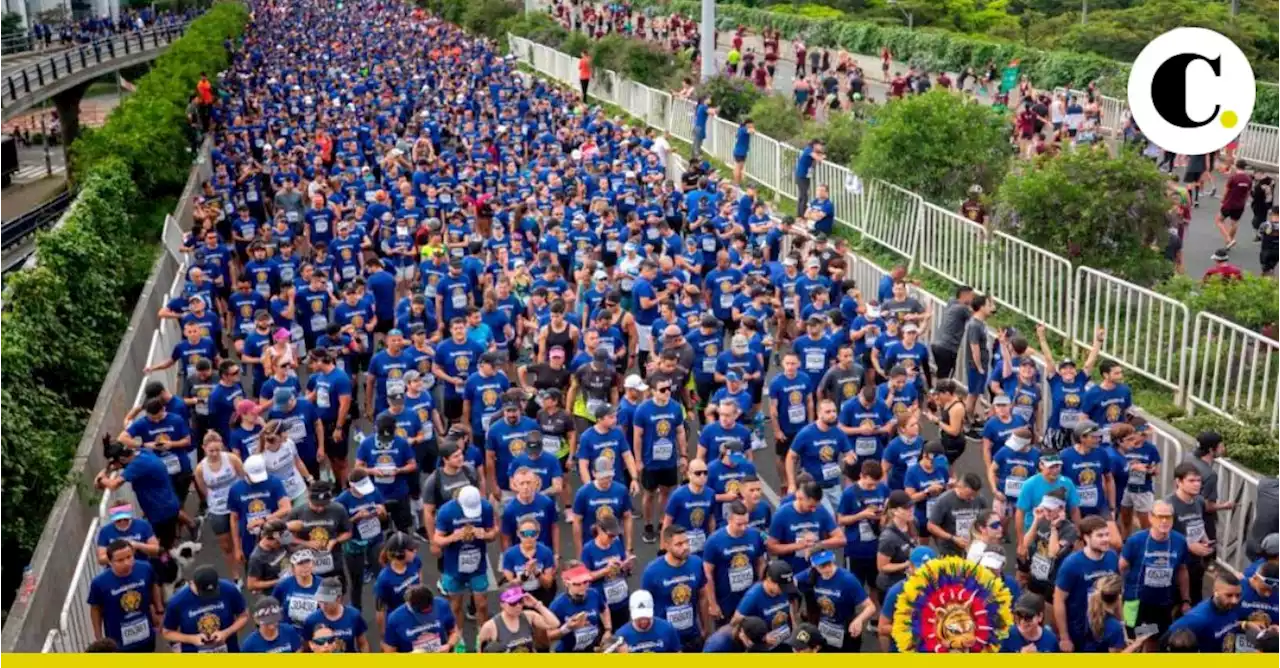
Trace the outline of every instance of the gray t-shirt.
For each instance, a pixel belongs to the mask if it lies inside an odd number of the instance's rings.
[[[978,362],[985,373],[990,371],[990,360],[991,354],[988,342],[988,338],[985,321],[975,318],[970,318],[965,326],[966,346],[975,344],[979,347],[981,358]],[[974,367],[974,361],[970,360],[970,367]]]
[[[284,547],[269,551],[258,544],[248,558],[247,563],[247,570],[248,576],[267,581],[275,580],[280,577],[288,552]]]
[[[1049,522],[1045,519],[1037,520],[1035,524],[1035,539],[1029,550],[1030,566],[1030,574],[1038,581],[1048,583],[1054,582],[1056,570],[1072,551],[1075,543],[1079,536],[1074,524],[1068,519],[1064,518],[1058,522],[1058,546],[1050,546],[1048,542],[1051,534]],[[1038,563],[1043,559],[1044,563]]]
[[[296,214],[296,218],[299,222],[302,217],[304,205],[304,200],[301,192],[296,190],[287,192],[282,190],[275,195],[275,204],[277,208],[283,211],[287,214],[291,212]]]
[[[878,554],[884,555],[894,564],[906,562],[916,545],[909,535],[903,533],[893,526],[889,526],[881,532],[877,550]],[[876,587],[886,592],[893,584],[905,578],[905,572],[887,573],[882,572],[877,575]]]
[[[933,344],[941,349],[951,351],[958,351],[966,329],[966,325],[972,316],[972,310],[968,305],[952,299],[945,308],[940,319],[938,329],[933,338]]]
[[[969,537],[979,515],[990,507],[988,503],[980,494],[968,501],[961,499],[955,490],[949,490],[939,496],[929,516],[929,522],[938,526],[948,533],[965,538]],[[944,556],[964,556],[964,554],[956,545],[949,541],[939,541],[938,550]]]
[[[470,464],[464,464],[458,473],[448,474],[443,467],[437,468],[427,479],[423,486],[423,504],[434,506],[437,510],[450,500],[454,499],[460,490],[469,485],[478,485],[478,478],[474,469]]]
[[[913,314],[920,314],[924,312],[924,307],[920,301],[913,297],[910,296],[900,301],[892,299],[884,302],[881,306],[882,317],[895,316],[901,320],[900,314],[904,313]]]
[[[1211,464],[1198,457],[1193,452],[1189,452],[1184,455],[1184,461],[1192,463],[1202,478],[1201,492],[1200,497],[1207,503],[1216,503],[1219,498],[1219,477],[1216,468]],[[1216,529],[1216,513],[1210,513],[1205,516],[1206,531],[1210,540],[1215,540],[1217,536]]]
[[[846,370],[836,366],[832,366],[823,377],[819,387],[824,391],[826,396],[834,400],[838,407],[855,396],[859,388],[861,378],[854,368]]]
[[[302,542],[317,541],[329,541],[351,530],[348,512],[343,506],[335,502],[330,502],[321,512],[314,511],[308,503],[293,507],[288,521],[301,521],[303,530],[294,533],[295,540]],[[329,553],[317,554],[314,566],[314,574],[321,576],[329,575],[338,571],[342,568],[340,543]]]
[[[1205,505],[1203,497],[1199,496],[1193,498],[1190,503],[1184,502],[1175,493],[1170,495],[1165,499],[1173,506],[1174,514],[1174,529],[1184,535],[1189,543],[1201,542],[1207,538],[1204,514]]]
[[[1257,494],[1254,505],[1255,513],[1255,520],[1247,536],[1246,555],[1251,561],[1260,557],[1261,543],[1266,536],[1276,532],[1276,528],[1280,521],[1280,478],[1273,476],[1259,480],[1257,488]]]

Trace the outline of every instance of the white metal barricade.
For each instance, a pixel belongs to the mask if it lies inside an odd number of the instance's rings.
[[[1243,159],[1268,166],[1275,169],[1280,161],[1280,128],[1250,122],[1240,136],[1237,157]]]
[[[984,290],[987,265],[985,255],[986,229],[978,223],[929,203],[923,203],[921,216],[922,220],[920,240],[918,247],[918,260],[921,266],[959,284],[966,284],[978,290]]]
[[[1243,410],[1269,412],[1273,418],[1272,427],[1277,428],[1274,419],[1278,382],[1280,378],[1280,343],[1207,312],[1199,312],[1195,318],[1190,354],[1188,361],[1187,389],[1191,404],[1228,417],[1231,412]]]
[[[862,196],[863,188],[861,181],[848,169],[838,164],[828,161],[823,161],[815,164],[812,182],[815,193],[819,186],[825,185],[828,190],[828,195],[833,204],[835,221],[855,229],[861,229],[863,225],[861,213],[864,200]]]
[[[693,102],[687,99],[673,97],[670,101],[668,117],[668,130],[672,136],[683,141],[692,143],[693,139],[693,119],[696,106]]]
[[[776,178],[777,182],[776,192],[792,200],[796,200],[798,196],[798,187],[794,177],[795,171],[801,152],[797,147],[779,142],[780,151],[779,168]],[[798,210],[801,205],[797,204]]]
[[[924,201],[920,196],[895,185],[876,179],[872,179],[863,186],[866,190],[866,201],[861,231],[869,238],[903,256],[908,266],[914,260],[921,226],[920,223]]]
[[[1073,269],[1071,263],[1065,259],[998,230],[990,236],[984,263],[985,269],[982,288],[1001,305],[1044,324],[1047,328],[1065,336],[1070,330],[1070,320],[1073,301]]]
[[[1190,320],[1186,304],[1087,267],[1077,267],[1071,323],[1072,338],[1077,345],[1088,347],[1092,345],[1095,329],[1100,326],[1106,329],[1106,338],[1100,353],[1119,362],[1124,366],[1176,391],[1183,389],[1186,366],[1182,361],[1186,350]]]

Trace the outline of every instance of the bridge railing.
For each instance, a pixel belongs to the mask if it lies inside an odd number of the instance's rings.
[[[145,51],[151,51],[166,47],[184,33],[188,23],[181,23],[153,28],[145,31],[121,34],[44,55],[34,62],[17,67],[0,70],[4,78],[0,91],[0,100],[5,106],[19,101],[47,86],[76,73],[108,61]]]

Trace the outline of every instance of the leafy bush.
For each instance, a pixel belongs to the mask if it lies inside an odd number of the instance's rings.
[[[890,102],[875,115],[875,123],[866,128],[855,164],[856,171],[865,178],[879,178],[920,194],[927,200],[944,205],[961,201],[970,186],[976,183],[990,190],[1004,176],[1011,158],[1004,118],[988,107],[969,103],[960,97],[941,90],[935,90],[928,93]]]
[[[240,36],[249,17],[246,8],[239,3],[220,3],[194,22],[137,84],[138,90],[112,113],[104,127],[77,140],[72,146],[72,172],[80,191],[59,228],[37,236],[39,266],[8,278],[0,324],[5,334],[0,341],[0,387],[1,458],[0,504],[8,510],[0,534],[3,549],[15,565],[27,564],[53,503],[63,488],[88,415],[128,322],[131,303],[146,275],[137,266],[153,261],[164,213],[151,208],[157,202],[170,202],[184,184],[192,155],[187,152],[185,105],[202,71],[214,74],[228,64],[223,41]],[[4,569],[5,604],[21,578],[21,567]]]
[[[805,140],[816,139],[823,141],[828,161],[843,165],[852,165],[860,150],[865,130],[865,122],[856,115],[861,109],[870,106],[860,102],[858,109],[830,114],[824,123],[806,122],[803,134]]]
[[[1152,246],[1162,247],[1166,232],[1166,179],[1149,160],[1128,151],[1113,159],[1105,151],[1082,149],[1024,163],[1008,174],[996,194],[995,224],[1028,243],[1063,256],[1074,265],[1085,265],[1110,272],[1126,280],[1150,287],[1168,275],[1172,268]]]
[[[809,3],[801,5],[779,4],[768,7],[769,12],[781,14],[798,16],[807,18],[825,20],[837,20],[845,17],[845,12],[832,7]]]
[[[1264,412],[1247,412],[1236,415],[1240,422],[1229,419],[1206,410],[1201,410],[1193,415],[1173,420],[1173,424],[1179,429],[1193,436],[1203,431],[1215,431],[1222,435],[1227,448],[1227,457],[1252,470],[1267,475],[1276,475],[1278,467],[1276,441],[1271,428],[1271,415]]]
[[[521,12],[520,6],[507,0],[468,0],[462,12],[460,25],[473,33],[482,35],[496,40],[503,36],[502,28],[505,21],[515,16]]]
[[[569,35],[569,31],[559,24],[548,14],[541,12],[533,12],[520,14],[506,19],[499,28],[501,34],[510,33],[559,50],[564,50],[563,46]],[[499,43],[506,41],[499,35]]]
[[[1242,280],[1227,280],[1217,276],[1201,281],[1185,276],[1174,276],[1160,285],[1159,292],[1186,303],[1193,312],[1206,311],[1227,319],[1255,332],[1262,332],[1274,337],[1278,319],[1277,305],[1280,301],[1280,291],[1276,278],[1246,273]]]
[[[760,100],[764,98],[765,94],[744,78],[717,75],[702,83],[697,90],[699,95],[705,94],[710,96],[713,106],[717,107],[719,116],[735,123],[739,122],[749,114]],[[765,134],[771,133],[760,130]]]
[[[751,107],[749,115],[754,122],[756,131],[777,140],[789,142],[799,136],[804,127],[804,118],[792,100],[781,94],[771,94],[762,98]]]

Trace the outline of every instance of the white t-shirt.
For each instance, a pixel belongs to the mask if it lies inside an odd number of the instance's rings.
[[[665,167],[667,164],[668,155],[671,147],[664,137],[658,135],[652,143],[651,149],[657,156],[661,164]]]

